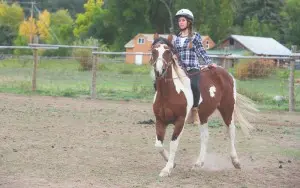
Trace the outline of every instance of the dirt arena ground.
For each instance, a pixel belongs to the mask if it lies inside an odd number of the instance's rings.
[[[199,153],[200,141],[198,128],[190,125],[186,126],[176,156],[177,165],[170,177],[162,178],[158,176],[165,163],[154,147],[155,139],[155,128],[153,124],[141,124],[137,122],[153,119],[152,107],[151,103],[147,103],[77,99],[33,96],[23,96],[7,94],[0,94],[0,188],[33,188],[56,187],[60,188],[107,187],[196,187],[236,187],[240,188],[261,187],[300,187],[300,113],[268,112],[261,112],[259,120],[254,121],[256,128],[251,138],[244,137],[240,130],[237,130],[237,138],[236,147],[242,166],[241,170],[234,169],[231,163],[229,155],[229,140],[227,136],[225,127],[210,128],[210,134],[207,159],[203,169],[195,171],[191,169]],[[165,146],[167,147],[172,129],[171,125],[168,130]],[[212,118],[218,118],[217,112]]]

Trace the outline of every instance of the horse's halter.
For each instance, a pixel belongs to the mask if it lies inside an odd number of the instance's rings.
[[[163,46],[164,50],[160,56],[160,53],[154,62],[153,61],[153,50],[155,49],[159,54],[159,49],[157,49],[163,47],[160,45],[167,45],[162,43],[158,43],[154,45],[153,44],[152,51],[152,56],[150,61],[152,65],[153,66],[155,71],[155,75],[156,79],[163,78],[165,78],[167,71],[169,67],[174,61],[174,54],[171,49],[166,49],[165,46]],[[172,57],[170,61],[166,61],[163,57],[163,54],[167,51],[169,51],[170,52]],[[159,76],[159,70],[155,70],[157,69],[157,64],[158,62],[162,62],[163,64],[161,68],[162,70]]]

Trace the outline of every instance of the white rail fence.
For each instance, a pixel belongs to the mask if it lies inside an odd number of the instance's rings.
[[[132,52],[112,52],[96,51],[100,49],[96,46],[79,46],[59,45],[37,44],[30,44],[27,46],[0,46],[0,49],[31,49],[33,52],[33,60],[32,83],[32,91],[36,91],[37,86],[36,79],[37,68],[38,60],[38,52],[37,54],[38,49],[48,49],[50,50],[62,48],[71,48],[92,49],[92,54],[93,60],[91,76],[92,77],[90,93],[92,99],[97,98],[96,85],[97,87],[97,68],[98,58],[102,55],[147,55],[147,56],[151,55],[150,53]],[[274,56],[270,57],[264,56],[240,56],[228,54],[229,55],[208,55],[212,58],[219,59],[222,63],[222,65],[225,69],[226,62],[227,60],[240,59],[266,59],[283,60],[287,60],[290,66],[289,85],[289,111],[291,112],[295,111],[295,78],[294,80],[295,61],[300,58],[300,53],[296,53],[296,46],[292,46],[292,51],[293,53],[289,56]]]

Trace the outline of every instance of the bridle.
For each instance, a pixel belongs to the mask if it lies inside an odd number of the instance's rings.
[[[179,77],[171,78],[166,78],[167,73],[170,65],[174,64],[177,58],[173,50],[171,49],[165,49],[168,50],[171,52],[172,57],[171,61],[167,62],[164,58],[158,58],[153,62],[152,63],[153,55],[152,56],[150,60],[150,63],[154,68],[158,60],[161,60],[166,66],[163,70],[162,74],[160,75],[155,74],[155,78],[156,80],[165,79],[165,81],[171,81],[175,79],[179,79]],[[192,73],[188,73],[185,69],[184,71],[186,75],[181,77],[190,77],[195,75],[200,73],[198,72]],[[152,46],[152,50],[156,48],[154,46],[157,44],[163,44],[167,45],[169,48],[168,44],[163,43],[159,42],[157,42],[157,43],[153,45]],[[206,71],[205,68],[199,70],[201,71]],[[208,68],[207,70],[209,70]]]
[[[164,58],[160,58],[158,57],[155,61],[151,63],[154,68],[155,66],[157,62],[157,61],[161,60],[164,63],[165,67],[163,70],[162,74],[160,75],[155,74],[155,78],[158,79],[166,79],[166,75],[168,70],[170,66],[171,65],[175,62],[174,55],[175,55],[173,51],[174,50],[168,49],[166,49],[167,52],[167,50],[171,52],[172,57],[171,61],[167,62]],[[157,42],[151,49],[153,50],[155,45],[158,44],[164,44],[168,46],[167,44],[159,42]],[[150,62],[153,58],[153,54],[152,56]]]
[[[163,70],[162,74],[160,75],[155,74],[156,79],[160,79],[165,78],[170,65],[172,65],[172,64],[174,61],[173,56],[171,60],[172,61],[167,62],[164,58],[157,58],[155,62],[152,63],[152,66],[155,66],[158,60],[164,61],[162,62],[166,65],[164,69]]]

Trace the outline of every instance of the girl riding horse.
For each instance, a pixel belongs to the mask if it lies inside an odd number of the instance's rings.
[[[150,62],[155,76],[156,90],[153,103],[153,110],[156,120],[156,137],[155,146],[164,159],[167,163],[160,173],[159,176],[169,176],[172,170],[175,166],[175,156],[189,112],[193,109],[194,120],[201,119],[198,124],[200,132],[200,151],[193,169],[203,168],[207,149],[207,145],[209,136],[208,127],[208,120],[215,110],[218,109],[227,127],[228,133],[230,140],[230,157],[235,168],[239,169],[241,168],[238,156],[235,147],[235,119],[240,122],[240,126],[244,133],[248,133],[252,126],[243,115],[245,113],[249,114],[249,112],[257,111],[252,102],[245,97],[237,93],[236,88],[236,83],[234,77],[221,67],[212,64],[202,45],[200,35],[196,33],[191,34],[191,26],[193,19],[192,13],[185,9],[177,12],[176,16],[179,20],[179,25],[181,31],[174,41],[171,35],[167,39],[161,38],[157,33],[154,37],[154,41],[152,45],[152,54]],[[174,127],[169,146],[169,153],[164,147],[164,141],[166,129],[169,124],[173,124]],[[198,57],[202,57],[209,66],[200,72],[200,66],[198,62]],[[176,51],[179,55],[179,61],[175,54]],[[199,101],[200,93],[201,89],[201,96],[203,100]]]
[[[193,32],[193,28],[194,18],[193,14],[190,10],[186,9],[181,9],[176,13],[175,17],[178,23],[180,31],[177,36],[173,42],[173,44],[177,52],[179,59],[179,64],[190,76],[194,102],[193,107],[191,111],[191,116],[188,118],[186,123],[192,123],[197,124],[199,123],[198,108],[200,96],[199,82],[200,76],[200,67],[199,58],[201,57],[203,60],[205,65],[209,65],[215,67],[216,66],[211,60],[203,46],[201,36],[198,32]]]

